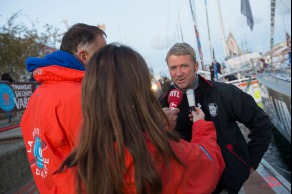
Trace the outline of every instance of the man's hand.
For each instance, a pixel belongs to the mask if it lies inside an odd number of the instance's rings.
[[[192,119],[193,123],[199,120],[204,120],[205,118],[205,114],[204,113],[200,108],[196,107],[195,106],[195,111],[192,111],[191,116],[192,114]]]
[[[178,115],[180,111],[178,108],[173,109],[167,108],[162,108],[162,109],[167,117],[169,121],[170,125],[170,129],[168,130],[173,131],[176,125],[177,120],[178,116]]]

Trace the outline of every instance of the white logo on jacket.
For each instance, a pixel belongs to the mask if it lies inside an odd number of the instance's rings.
[[[48,170],[47,166],[50,162],[49,163],[49,158],[45,158],[43,155],[43,153],[47,148],[48,146],[46,142],[41,139],[41,134],[39,129],[35,127],[32,133],[32,139],[29,141],[27,141],[28,146],[27,153],[32,157],[29,157],[34,159],[29,160],[29,162],[33,172],[38,176],[42,176],[40,177],[45,178],[48,176]]]
[[[210,114],[212,117],[216,117],[218,114],[218,106],[214,103],[209,103],[208,105]]]

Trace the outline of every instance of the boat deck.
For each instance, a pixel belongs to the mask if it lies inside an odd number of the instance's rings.
[[[265,74],[257,76],[257,78],[260,82],[264,84],[268,87],[280,93],[291,97],[291,81],[287,81],[279,79],[277,79],[273,76],[269,74]]]

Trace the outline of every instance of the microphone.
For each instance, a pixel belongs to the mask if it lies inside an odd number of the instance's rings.
[[[171,90],[168,96],[168,101],[170,110],[171,109],[173,109],[177,108],[177,106],[181,103],[183,98],[183,94],[181,90],[177,89],[172,89],[174,90]]]
[[[195,97],[194,90],[192,89],[188,89],[186,92],[188,102],[189,106],[193,112],[194,110],[195,112]]]

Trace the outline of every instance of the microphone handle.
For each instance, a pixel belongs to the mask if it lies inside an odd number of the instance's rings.
[[[195,111],[195,107],[193,106],[190,107],[191,111]]]

